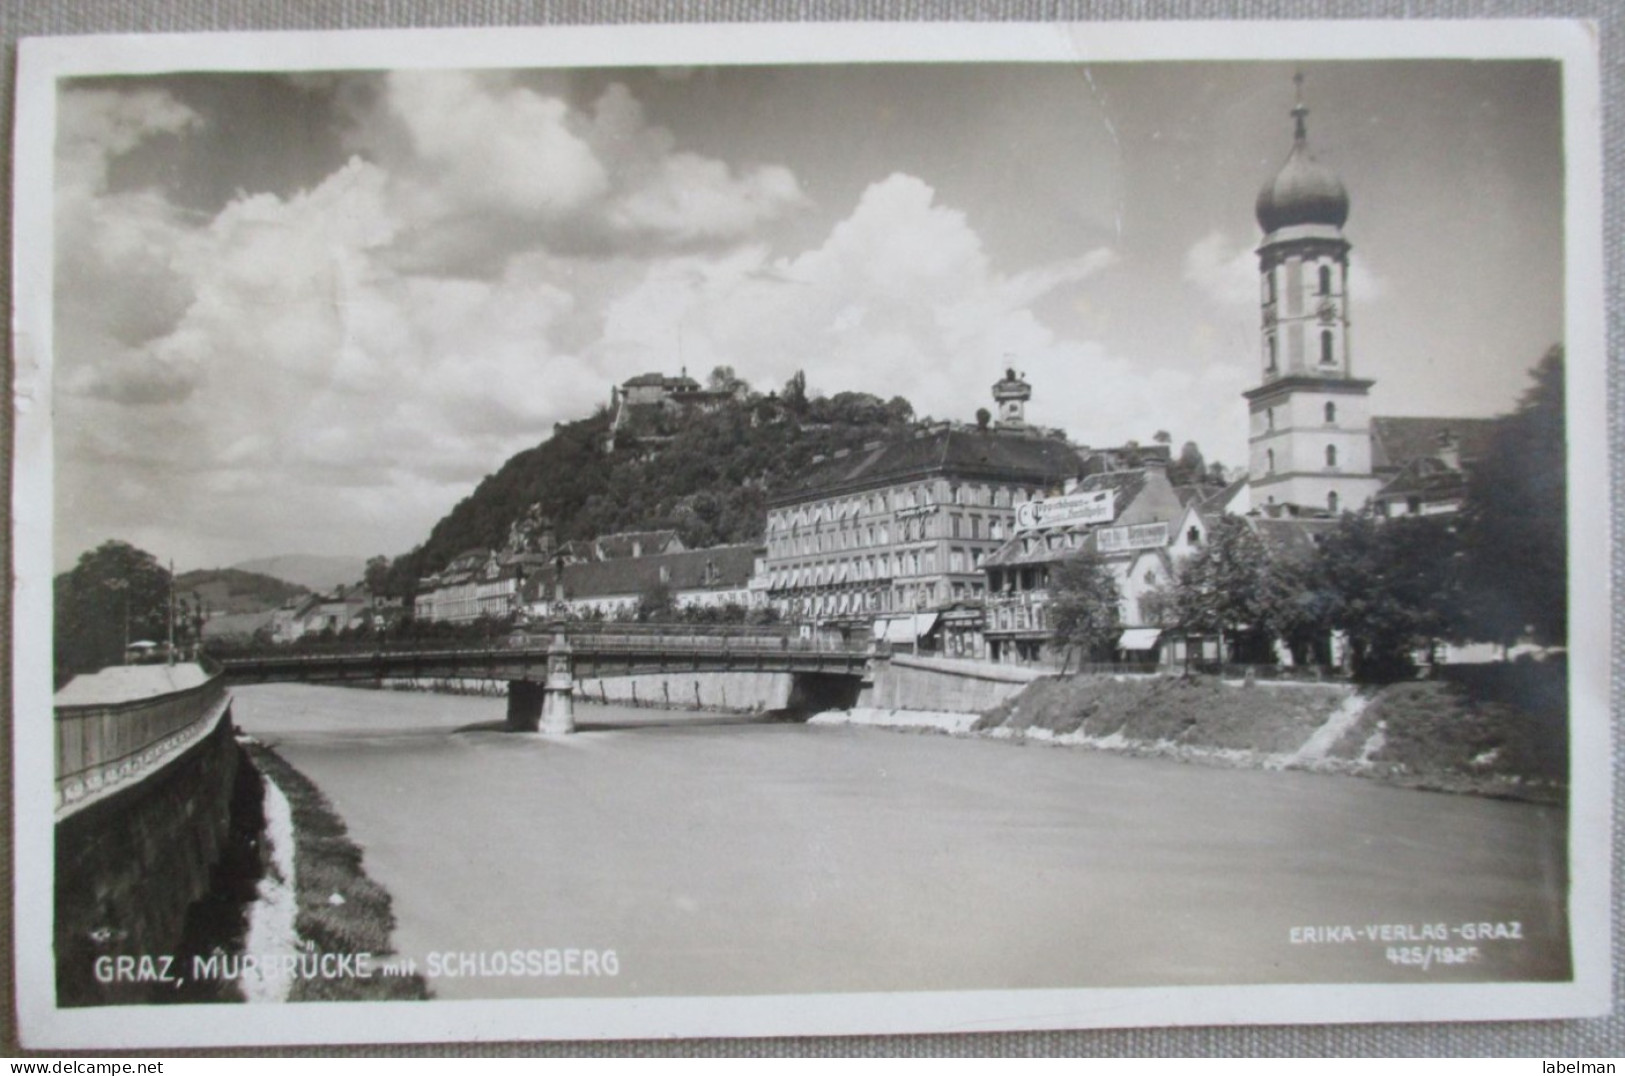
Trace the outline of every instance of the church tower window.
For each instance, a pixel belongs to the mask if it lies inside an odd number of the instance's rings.
[[[1337,450],[1335,445],[1327,445],[1325,451],[1325,458],[1327,467],[1337,467]]]
[[[1326,424],[1335,424],[1336,420],[1336,403],[1328,401],[1324,406],[1324,416]]]
[[[1333,333],[1329,330],[1323,330],[1320,335],[1320,364],[1329,366],[1335,364],[1334,344]]]
[[[1326,265],[1321,265],[1318,274],[1320,296],[1329,296],[1331,293],[1331,286],[1332,276],[1330,267]]]
[[[1339,498],[1337,493],[1335,491],[1328,493],[1327,501],[1329,510],[1334,516],[1339,512]]]
[[[1274,374],[1278,368],[1278,348],[1277,337],[1273,334],[1267,335],[1267,371]]]
[[[1266,451],[1267,473],[1274,473],[1275,469],[1275,453],[1273,448]]]

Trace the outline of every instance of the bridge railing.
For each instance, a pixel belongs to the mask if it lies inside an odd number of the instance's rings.
[[[583,653],[754,654],[781,653],[862,653],[867,644],[819,637],[802,638],[789,632],[661,631],[638,625],[638,630],[569,630],[565,633],[573,648]],[[552,635],[544,630],[485,640],[372,640],[305,644],[237,650],[220,656],[226,668],[248,661],[266,661],[324,664],[335,658],[410,656],[452,660],[485,657],[496,659],[513,653],[544,653],[551,644]]]
[[[179,738],[184,738],[196,724],[216,714],[226,692],[222,677],[214,675],[200,685],[163,695],[117,703],[55,706],[54,711],[57,798],[60,806],[106,785],[119,782],[163,753]]]

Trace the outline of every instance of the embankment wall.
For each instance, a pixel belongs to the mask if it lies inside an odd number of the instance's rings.
[[[175,954],[184,929],[188,906],[209,891],[213,866],[218,860],[230,827],[230,804],[239,764],[229,705],[206,736],[140,780],[57,821],[55,831],[55,945],[59,1005],[93,1005],[146,1000],[154,995],[152,982],[100,982],[95,971],[98,957]]]
[[[581,700],[666,708],[693,708],[729,712],[750,713],[784,709],[792,703],[793,674],[785,672],[734,671],[689,671],[578,679],[574,696]]]
[[[1045,672],[973,662],[895,655],[877,669],[872,690],[859,704],[877,709],[969,713],[988,709],[1022,692],[1030,683],[1045,676]]]

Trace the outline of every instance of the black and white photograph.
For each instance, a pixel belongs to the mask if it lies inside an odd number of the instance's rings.
[[[1604,1014],[1609,1007],[1608,549],[1596,45],[1578,23],[1380,25],[787,27],[329,33],[30,40],[22,45],[16,169],[15,797],[20,1033],[34,1048],[816,1034],[1210,1024],[1533,1019]]]

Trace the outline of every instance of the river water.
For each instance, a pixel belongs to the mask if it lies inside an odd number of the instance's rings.
[[[584,731],[563,740],[502,732],[503,699],[283,685],[234,688],[236,723],[275,748],[326,793],[364,851],[366,871],[393,894],[398,951],[442,972],[428,981],[437,998],[703,994],[1329,982],[1426,982],[1566,979],[1571,975],[1564,904],[1566,812],[1558,808],[1393,788],[1357,778],[1213,768],[1066,748],[843,727],[756,723],[710,714],[577,706]],[[564,950],[592,950],[600,975],[519,975],[515,949],[560,961]],[[1464,964],[1445,964],[1438,950],[1472,950]]]

